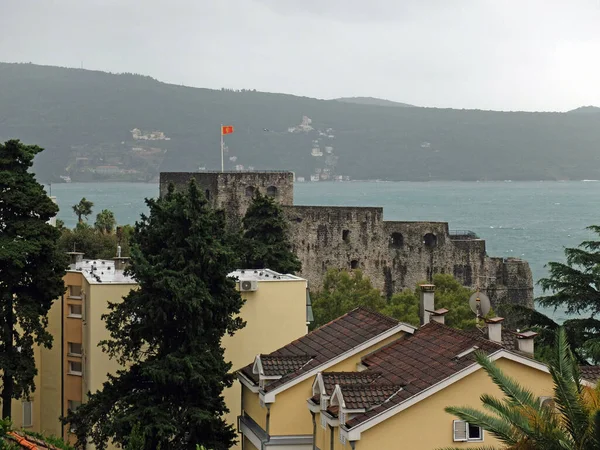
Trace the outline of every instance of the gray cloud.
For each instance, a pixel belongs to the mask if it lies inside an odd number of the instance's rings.
[[[0,0],[0,60],[69,66],[112,71],[144,73],[165,81],[192,86],[250,88],[326,98],[342,96],[374,96],[426,106],[514,110],[566,110],[585,104],[600,104],[600,58],[600,0],[454,0],[302,0]]]

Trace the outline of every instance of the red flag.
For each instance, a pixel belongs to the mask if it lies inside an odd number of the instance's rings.
[[[234,127],[232,126],[222,126],[222,135],[230,134],[233,133],[234,129]]]

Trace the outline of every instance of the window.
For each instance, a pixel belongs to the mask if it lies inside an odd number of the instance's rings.
[[[29,401],[22,402],[23,419],[22,424],[23,427],[30,427],[33,425],[32,422],[32,402],[30,401]]]
[[[340,427],[339,432],[339,439],[341,443],[341,444],[345,445],[346,443],[346,438],[344,434],[343,433],[342,429]]]
[[[82,374],[82,362],[80,361],[70,361],[69,360],[68,365],[69,374],[74,375],[81,376]]]
[[[358,260],[352,260],[350,266],[351,264],[351,269],[357,269],[359,268],[359,264]]]
[[[209,189],[207,189],[206,188],[205,193],[206,200],[210,200],[211,198],[211,193]]]
[[[403,246],[404,242],[403,236],[400,232],[395,232],[391,234],[390,239],[390,247],[395,248],[399,248]]]
[[[82,316],[82,305],[68,304],[69,312],[68,317],[77,318],[81,318]]]
[[[82,345],[81,343],[77,343],[69,342],[68,345],[68,355],[71,356],[81,356],[82,354]]]
[[[69,298],[72,298],[81,299],[81,286],[78,286],[72,285],[68,287],[68,294]]]
[[[245,189],[245,196],[248,197],[253,197],[255,192],[255,188],[252,186],[247,186]]]
[[[483,429],[477,426],[461,420],[454,420],[453,423],[453,440],[456,442],[479,441],[483,441]]]
[[[277,187],[273,186],[269,186],[266,191],[267,196],[272,198],[277,196],[278,195],[278,191]]]
[[[350,230],[346,230],[348,229],[342,231],[342,238],[344,242],[349,242]]]
[[[75,412],[79,407],[83,403],[80,401],[68,400],[68,410],[71,411]]]
[[[437,246],[437,236],[432,233],[428,233],[424,235],[423,242],[426,247],[432,248]]]
[[[326,429],[327,427],[327,422],[325,417],[323,413],[320,414],[321,420],[321,425],[323,429]]]

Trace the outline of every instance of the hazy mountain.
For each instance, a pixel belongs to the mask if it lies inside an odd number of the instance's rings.
[[[289,169],[306,178],[314,173],[348,175],[354,179],[425,180],[487,180],[600,179],[600,123],[596,114],[504,112],[423,108],[382,107],[250,91],[209,90],[165,84],[145,76],[21,64],[0,64],[0,139],[19,138],[28,143],[36,143],[48,149],[36,161],[35,169],[42,181],[58,180],[60,176],[70,175],[73,180],[151,180],[162,170],[220,169],[220,124],[233,125],[236,132],[226,136],[226,169],[233,170],[237,164],[257,169]]]
[[[392,101],[384,99],[377,98],[371,97],[347,97],[343,98],[334,99],[340,102],[351,103],[366,105],[380,106],[397,107],[413,107],[414,105]]]
[[[600,112],[600,107],[593,106],[589,105],[591,106],[583,106],[570,111],[567,113],[574,114],[599,114]]]

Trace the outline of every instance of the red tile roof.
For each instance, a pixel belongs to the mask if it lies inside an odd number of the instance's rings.
[[[325,372],[321,373],[326,394],[330,397],[332,395],[336,385],[344,386],[367,385],[375,382],[382,374],[379,372]],[[312,397],[313,403],[319,403],[320,399],[320,393],[318,393]]]
[[[399,393],[401,389],[401,385],[385,384],[372,384],[365,386],[343,386],[342,391],[345,407],[347,409],[368,409],[374,406],[380,405],[390,400],[394,396]]]
[[[16,431],[12,431],[7,433],[7,438],[16,443],[19,448],[34,450],[59,450],[58,448],[44,441],[34,437],[21,432]]]
[[[368,367],[367,372],[375,371],[383,374],[378,383],[403,387],[397,393],[365,413],[357,415],[346,423],[347,428],[355,427],[372,417],[416,395],[473,364],[474,360],[474,352],[468,353],[461,357],[457,356],[475,347],[479,350],[489,354],[502,349],[501,345],[488,340],[473,333],[464,332],[435,322],[431,322],[417,330],[414,334],[395,341],[374,352],[363,359],[362,363]],[[381,398],[367,393],[367,398],[374,401]],[[346,401],[346,388],[342,387],[342,393]],[[361,389],[358,387],[350,389]]]
[[[369,310],[365,308],[359,307],[340,317],[326,324],[268,355],[270,365],[273,369],[272,375],[280,375],[282,378],[271,383],[264,387],[265,392],[272,390],[301,375],[325,363],[395,327],[401,324],[397,320]],[[239,370],[243,375],[258,385],[259,379],[258,375],[253,373],[253,363]],[[308,355],[315,356],[299,368],[285,360],[291,356],[305,357]]]
[[[265,376],[275,376],[294,372],[300,369],[313,358],[315,358],[315,355],[308,355],[291,355],[287,356],[275,355],[260,355],[260,359]]]
[[[600,380],[600,366],[596,365],[596,366],[579,366],[581,377],[585,380],[594,383],[598,383]]]

